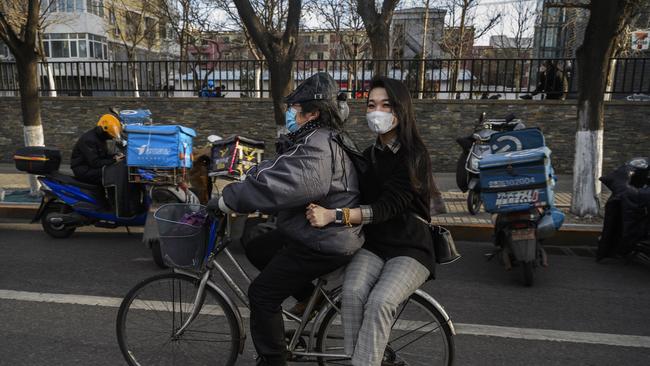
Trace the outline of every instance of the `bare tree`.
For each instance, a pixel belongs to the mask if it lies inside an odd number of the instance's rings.
[[[205,84],[216,65],[215,63],[206,63],[202,56],[201,48],[206,44],[217,45],[217,59],[221,59],[221,52],[217,43],[213,43],[210,37],[215,30],[223,27],[223,22],[217,19],[214,14],[218,7],[214,0],[169,0],[161,3],[159,17],[163,26],[170,30],[172,34],[173,43],[178,45],[180,54],[179,74],[191,71],[193,75],[194,86],[197,90],[201,85],[200,70],[206,68],[207,72],[203,74],[203,84]],[[193,56],[192,51],[195,51]]]
[[[573,194],[571,212],[579,216],[594,216],[599,214],[601,185],[598,179],[602,172],[604,117],[604,95],[608,81],[611,76],[610,59],[616,52],[617,40],[633,16],[641,10],[642,0],[603,0],[577,1],[567,1],[547,5],[551,7],[573,7],[589,9],[589,19],[585,33],[584,41],[577,51],[578,83],[578,109],[573,176]]]
[[[240,33],[242,37],[242,41],[233,49],[247,49],[248,53],[252,56],[255,61],[254,79],[255,97],[261,97],[262,82],[262,67],[264,56],[261,51],[257,46],[240,17],[236,7],[231,0],[211,0],[217,4],[217,8],[223,12],[227,17],[231,26],[230,29],[236,33]],[[279,6],[280,2],[265,0],[259,0],[250,4],[256,9],[270,9]],[[260,20],[265,28],[270,29],[274,28],[273,17],[265,16],[261,16]]]
[[[509,5],[510,9],[507,13],[509,19],[510,27],[515,35],[512,38],[512,43],[508,45],[507,49],[511,54],[506,56],[519,59],[526,57],[531,47],[531,39],[534,27],[533,24],[536,14],[534,3],[524,0],[517,0]]]
[[[448,77],[449,90],[456,90],[456,87],[461,63],[458,59],[464,58],[468,50],[472,48],[475,40],[483,36],[500,22],[502,17],[501,13],[486,14],[486,18],[483,26],[477,27],[477,9],[480,5],[481,0],[446,0],[447,18],[446,30],[441,43],[443,47],[452,59],[456,59],[452,63]]]
[[[252,40],[265,57],[269,67],[270,88],[274,106],[274,113],[277,126],[283,126],[285,122],[283,98],[290,93],[293,86],[293,64],[297,48],[297,41],[302,1],[294,0],[280,1],[275,7],[256,9],[249,0],[234,0],[240,18]]]
[[[338,39],[342,58],[351,61],[346,63],[348,90],[357,90],[356,86],[352,87],[353,83],[356,83],[359,57],[362,52],[369,47],[368,38],[364,30],[363,21],[358,13],[355,0],[311,0],[306,3],[306,8],[316,19],[320,25],[319,29],[326,28],[332,30]]]
[[[390,50],[389,44],[390,40],[390,26],[394,12],[399,0],[383,0],[380,10],[375,0],[357,0],[357,10],[363,21],[371,45],[374,67],[374,75],[382,75],[386,74],[388,66],[384,60],[388,59]]]
[[[157,40],[157,28],[159,20],[158,16],[160,13],[160,0],[143,0],[139,2],[127,2],[124,0],[115,0],[109,10],[112,25],[109,30],[118,36],[123,47],[128,61],[128,66],[131,72],[132,79],[134,90],[134,96],[139,98],[139,69],[137,65],[138,57],[138,48],[144,48],[151,49]]]
[[[516,90],[520,90],[522,81],[529,82],[527,78],[524,81],[522,76],[530,73],[526,71],[532,66],[530,59],[532,51],[532,37],[534,28],[533,25],[537,13],[535,9],[535,4],[526,0],[517,0],[509,4],[504,12],[504,21],[501,23],[502,35],[496,39],[496,57],[516,60],[510,61],[506,60],[504,65],[505,73],[505,85],[512,86]],[[513,36],[509,37],[505,36],[505,32],[506,24]]]
[[[17,0],[0,0],[0,40],[6,44],[16,60],[21,101],[21,106],[25,146],[43,146],[44,142],[38,86],[38,61],[40,56],[37,42],[42,20],[40,16],[40,0],[21,1]],[[31,175],[30,179],[31,195],[37,194],[39,185],[35,177]]]

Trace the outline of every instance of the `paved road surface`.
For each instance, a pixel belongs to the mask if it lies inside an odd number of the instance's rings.
[[[453,318],[459,333],[456,339],[457,365],[649,365],[650,354],[650,267],[640,264],[596,264],[592,257],[569,255],[550,255],[550,267],[539,271],[533,288],[522,287],[519,272],[506,273],[496,262],[485,262],[482,255],[490,249],[490,243],[461,243],[462,259],[454,265],[438,268],[438,279],[425,284],[425,289],[444,305]],[[122,231],[82,230],[67,240],[52,240],[36,225],[0,223],[0,326],[3,335],[0,347],[0,365],[124,365],[115,338],[116,306],[127,291],[142,278],[161,272],[151,261],[147,250],[140,244],[138,235],[129,236]],[[250,337],[239,365],[253,365]]]

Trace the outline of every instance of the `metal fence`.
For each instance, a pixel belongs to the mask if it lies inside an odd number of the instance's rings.
[[[526,95],[536,99],[547,97],[556,98],[574,98],[578,90],[574,59],[550,59],[552,66],[542,59],[428,59],[423,61],[415,60],[294,60],[294,79],[297,84],[317,71],[329,72],[352,98],[365,98],[374,68],[381,68],[386,76],[404,81],[415,98],[460,99],[516,99]],[[211,97],[269,97],[269,77],[268,66],[264,61],[248,60],[203,60],[199,61],[75,61],[39,63],[39,87],[43,95],[74,96],[153,96],[186,97],[196,96]],[[613,60],[612,86],[606,91],[612,99],[650,95],[650,62],[645,58],[620,58]],[[16,95],[19,87],[15,62],[1,62],[0,67],[0,95]],[[541,71],[544,67],[557,69],[555,77]]]

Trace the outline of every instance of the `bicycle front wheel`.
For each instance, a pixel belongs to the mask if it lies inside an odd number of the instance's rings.
[[[131,290],[122,301],[117,318],[117,338],[122,353],[130,366],[164,365],[234,365],[237,358],[240,338],[240,329],[234,313],[220,294],[206,286],[204,303],[199,314],[182,334],[176,335],[177,331],[185,322],[191,313],[200,280],[177,273],[168,273],[146,279]]]
[[[453,364],[454,352],[454,340],[449,324],[445,322],[443,314],[424,298],[417,294],[413,295],[399,307],[390,332],[389,341],[384,353],[382,365],[404,366],[403,365],[449,366]],[[319,352],[336,355],[344,354],[343,333],[343,327],[340,314],[336,308],[332,308],[325,316],[319,328],[317,343],[317,348]],[[339,358],[320,357],[318,361],[319,365],[349,365],[349,361]]]

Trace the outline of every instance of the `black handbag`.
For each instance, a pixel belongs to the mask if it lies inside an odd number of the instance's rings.
[[[449,230],[441,226],[431,224],[416,214],[413,214],[416,218],[426,224],[429,228],[432,238],[436,263],[441,264],[447,264],[452,263],[461,258],[461,256],[457,250],[452,236]]]

